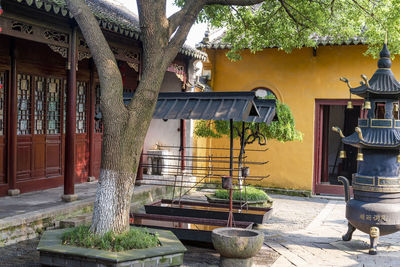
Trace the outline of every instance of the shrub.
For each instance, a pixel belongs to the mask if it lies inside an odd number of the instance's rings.
[[[247,186],[246,190],[247,198],[248,201],[263,201],[272,202],[272,200],[263,190],[255,188],[251,186]],[[229,199],[229,191],[224,189],[217,189],[215,193],[215,197],[222,199]],[[239,190],[234,190],[233,193],[233,200],[245,200],[245,189],[243,189],[241,194]]]
[[[63,234],[62,239],[63,244],[81,247],[90,248],[95,248],[103,250],[114,251],[121,251],[135,249],[139,249],[155,247],[159,245],[158,237],[157,234],[153,234],[146,231],[146,229],[132,228],[128,231],[120,234],[116,234],[112,232],[108,232],[102,236],[93,234],[90,230],[90,226],[79,226],[68,231]]]

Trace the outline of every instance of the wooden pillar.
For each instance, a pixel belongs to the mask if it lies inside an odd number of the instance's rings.
[[[16,188],[17,161],[17,115],[18,111],[17,102],[17,79],[16,56],[16,50],[14,38],[11,42],[10,49],[11,73],[9,101],[9,123],[8,140],[9,144],[8,157],[8,178],[9,186],[8,195],[18,195],[20,192],[20,190]]]
[[[90,99],[89,104],[90,102],[89,119],[89,168],[88,181],[94,181],[95,179],[94,174],[94,170],[95,148],[95,110],[96,98],[95,85],[94,68],[94,64],[92,60],[90,62],[90,80],[89,91],[90,89],[89,95]]]
[[[66,115],[66,122],[65,145],[65,164],[64,187],[64,194],[62,197],[63,200],[67,202],[73,201],[77,199],[77,195],[75,195],[74,188],[75,171],[76,157],[76,88],[77,82],[76,78],[77,60],[77,30],[76,25],[72,30],[70,38],[69,53],[68,52],[69,59],[70,65],[69,63],[67,96]]]

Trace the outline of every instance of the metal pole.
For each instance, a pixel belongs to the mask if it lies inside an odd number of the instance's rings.
[[[180,122],[180,147],[179,149],[181,157],[181,169],[182,171],[185,170],[185,120],[181,119]]]
[[[233,226],[233,193],[232,186],[229,190],[229,213],[228,222],[228,226],[231,227]]]
[[[245,123],[243,120],[242,125],[242,132],[240,142],[241,140],[240,149],[240,153],[238,159],[238,170],[239,168],[238,180],[240,192],[240,205],[242,208],[242,186],[243,182],[242,181],[242,176],[243,158],[245,143]]]
[[[230,119],[230,175],[232,178],[233,174],[233,119]]]

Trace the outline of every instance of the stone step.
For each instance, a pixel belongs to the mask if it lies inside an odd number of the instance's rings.
[[[84,214],[76,216],[72,218],[69,218],[61,220],[59,225],[61,229],[75,227],[83,225],[87,225],[91,223],[92,215],[92,213],[87,213],[89,214]]]

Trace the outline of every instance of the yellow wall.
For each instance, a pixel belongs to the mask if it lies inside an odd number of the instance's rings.
[[[290,54],[274,49],[269,49],[253,54],[248,51],[242,53],[243,60],[236,62],[229,61],[225,55],[226,50],[208,50],[210,64],[205,63],[204,68],[212,70],[212,76],[211,85],[214,91],[248,91],[258,87],[266,87],[272,90],[283,103],[289,105],[295,118],[297,129],[304,133],[304,138],[302,142],[293,142],[281,143],[273,140],[268,141],[268,152],[247,152],[250,160],[264,161],[269,160],[270,164],[260,167],[251,166],[251,175],[263,175],[270,174],[270,178],[255,183],[263,186],[307,190],[312,190],[313,180],[315,99],[347,99],[349,95],[348,87],[344,83],[339,81],[339,77],[343,76],[347,78],[353,86],[357,86],[361,80],[360,74],[365,74],[370,78],[377,68],[377,60],[364,56],[365,46],[358,45],[356,46],[323,46],[317,48],[317,55],[313,56],[312,48],[304,48],[295,50]],[[214,139],[208,142],[213,146],[218,147],[224,146],[229,147],[227,140]],[[395,75],[400,72],[400,65],[394,61],[392,68]],[[198,140],[203,146],[208,141]],[[220,151],[213,151],[214,155],[223,153]],[[252,145],[246,148],[253,148],[257,147]],[[237,141],[234,146],[238,147]]]

